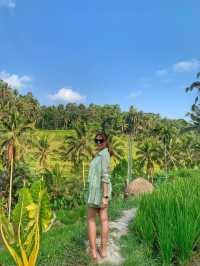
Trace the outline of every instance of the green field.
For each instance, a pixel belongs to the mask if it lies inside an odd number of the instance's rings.
[[[35,130],[35,131],[29,134],[27,134],[27,137],[32,139],[35,140],[39,137],[43,136],[44,135],[48,137],[50,141],[50,145],[54,151],[59,150],[59,146],[60,147],[63,145],[65,136],[70,136],[74,134],[74,130]],[[63,174],[70,177],[72,169],[73,165],[70,161],[63,161],[59,158],[59,154],[55,154],[57,153],[55,152],[53,154],[48,157],[48,162],[47,162],[50,169],[56,164],[59,164],[63,169]],[[39,161],[34,156],[35,151],[36,153],[36,148],[32,147],[25,151],[26,153],[26,162],[30,167],[32,169],[33,173],[37,174],[38,169],[40,169],[39,165]],[[127,159],[128,157],[128,144],[127,135],[126,137],[125,135],[120,137],[124,142],[124,154],[125,154],[124,158]],[[86,162],[85,166],[85,172],[86,176],[88,174],[89,166],[89,162]],[[116,164],[116,162],[112,160],[111,159],[111,164],[112,170]],[[134,144],[133,146],[133,156],[135,156],[136,151],[136,147]],[[93,148],[94,148],[95,151],[95,145]]]

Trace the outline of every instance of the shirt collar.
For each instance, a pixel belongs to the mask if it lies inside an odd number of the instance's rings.
[[[104,148],[97,153],[100,155],[106,152],[108,149],[106,146],[105,148]]]

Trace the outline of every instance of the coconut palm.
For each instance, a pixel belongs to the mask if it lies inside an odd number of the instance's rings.
[[[168,170],[173,168],[177,169],[178,166],[181,166],[182,152],[181,142],[179,138],[178,137],[174,137],[170,139],[168,144],[167,145],[167,149],[162,143],[160,148],[161,152],[161,158],[165,156],[164,155],[166,156],[166,169]]]
[[[78,169],[81,164],[82,166],[82,175],[83,185],[85,189],[85,162],[89,160],[93,155],[94,157],[94,149],[91,140],[93,140],[93,134],[88,128],[86,124],[87,123],[80,123],[76,125],[75,126],[75,134],[70,136],[65,136],[65,141],[67,145],[67,148],[65,145],[60,148],[60,153],[61,159],[66,161],[67,160],[71,161],[73,164],[75,169]]]
[[[187,115],[189,115],[192,121],[192,123],[188,126],[186,127],[182,130],[183,132],[194,131],[198,133],[200,132],[200,109],[198,105],[193,104],[191,110],[191,112],[188,112]]]
[[[2,112],[2,108],[8,103],[8,101],[12,98],[13,94],[11,89],[8,85],[8,84],[1,80],[0,81],[0,109]]]
[[[126,184],[128,185],[129,182],[132,177],[132,160],[133,162],[132,153],[132,144],[138,133],[143,127],[142,122],[142,113],[137,111],[133,106],[131,106],[128,113],[126,118],[126,122],[128,125],[128,126],[125,132],[128,136],[128,168],[127,179]]]
[[[129,110],[129,112],[126,118],[126,122],[128,126],[127,127],[125,132],[127,133],[128,137],[128,168],[126,184],[127,186],[129,183],[130,179],[132,179],[132,142],[134,130],[135,121],[136,113],[136,109],[131,106]]]
[[[156,164],[157,165],[161,165],[160,154],[160,146],[152,138],[148,138],[150,139],[146,139],[141,145],[140,144],[136,153],[137,159],[138,160],[145,171],[148,177],[149,180],[150,176],[153,177],[154,172]]]
[[[199,142],[197,143],[196,143],[193,145],[194,155],[193,154],[194,167],[199,166],[200,162],[199,153],[200,155],[200,142]]]
[[[114,162],[116,163],[123,159],[125,154],[125,145],[126,147],[125,143],[121,138],[121,137],[110,135],[108,137],[108,141],[112,148],[113,152],[113,153],[112,157]]]
[[[194,103],[191,108],[191,112],[188,112],[187,115],[189,115],[191,117],[192,123],[189,127],[186,127],[184,131],[195,131],[200,132],[200,112],[199,105],[200,87],[200,80],[193,82],[190,86],[185,89],[186,91],[187,92],[195,90],[197,90],[197,95],[195,99]],[[200,72],[198,73],[197,74],[197,78],[200,78]]]
[[[187,93],[188,92],[191,91],[195,89],[197,90],[197,95],[195,99],[195,103],[194,104],[196,105],[199,99],[200,89],[200,81],[196,81],[194,82],[190,85],[190,86],[185,89]],[[198,73],[197,74],[197,78],[200,78],[200,72]]]
[[[11,109],[6,112],[5,111],[1,113],[1,121],[2,127],[0,131],[1,137],[1,143],[0,143],[5,160],[4,162],[7,167],[9,170],[10,175],[9,196],[9,205],[8,209],[9,215],[8,213],[9,220],[10,218],[11,211],[12,191],[13,175],[14,165],[16,160],[20,160],[22,158],[24,142],[24,134],[26,131],[34,128],[34,123],[25,123],[23,119],[20,115],[18,111],[11,108]]]
[[[152,135],[157,137],[161,142],[161,148],[163,152],[162,152],[164,160],[163,159],[164,163],[165,172],[167,173],[168,169],[167,164],[168,166],[168,163],[167,159],[169,151],[169,146],[172,139],[175,133],[174,129],[169,126],[170,125],[164,124],[159,124],[153,129],[152,134]]]
[[[61,167],[61,165],[57,163],[49,170],[50,169],[45,169],[43,176],[52,200],[54,201],[57,198],[65,195],[66,186],[67,182],[66,178],[64,175],[63,167]]]
[[[119,121],[119,125],[121,129],[121,133],[123,134],[127,131],[128,127],[128,124],[126,120],[127,114],[128,113],[124,113],[120,116]]]
[[[54,148],[54,146],[52,146],[53,140],[52,138],[44,134],[44,135],[39,136],[36,138],[36,142],[34,139],[33,144],[33,145],[36,149],[35,153],[34,154],[35,158],[39,160],[39,165],[41,169],[44,169],[48,167],[48,160],[50,156],[54,154],[56,151]]]
[[[190,168],[194,167],[196,165],[197,161],[196,159],[199,157],[199,153],[198,144],[195,140],[193,135],[185,135],[187,136],[183,136],[181,140],[181,159],[185,167]],[[198,153],[198,157],[197,155]]]

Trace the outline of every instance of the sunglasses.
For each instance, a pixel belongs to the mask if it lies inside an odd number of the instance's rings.
[[[94,140],[96,144],[102,144],[104,141],[104,139],[99,139],[95,138],[95,140]]]

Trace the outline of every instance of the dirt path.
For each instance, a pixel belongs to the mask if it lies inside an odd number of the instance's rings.
[[[132,220],[135,216],[136,212],[136,208],[132,208],[132,209],[122,211],[122,213],[121,217],[116,220],[109,223],[109,237],[108,250],[108,254],[106,258],[99,261],[99,264],[104,264],[118,265],[122,265],[124,258],[121,256],[120,251],[119,240],[121,236],[127,234],[128,229],[128,225],[131,219]],[[101,237],[97,238],[97,245],[100,246],[100,238]],[[88,242],[87,245],[88,247]]]

